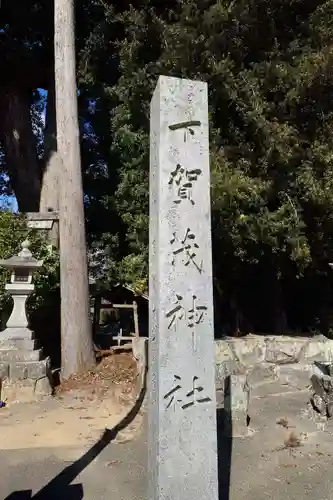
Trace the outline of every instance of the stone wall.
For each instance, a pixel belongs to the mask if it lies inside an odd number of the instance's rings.
[[[321,335],[310,338],[302,337],[293,337],[248,335],[242,338],[227,338],[216,341],[216,376],[217,390],[223,391],[225,377],[231,374],[246,374],[250,387],[257,386],[267,382],[278,380],[282,383],[298,389],[304,389],[310,385],[310,378],[316,369],[316,362],[325,364],[333,362],[333,341]]]

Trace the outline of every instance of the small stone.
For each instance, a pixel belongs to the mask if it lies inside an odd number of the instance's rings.
[[[264,362],[265,358],[266,350],[266,345],[263,339],[254,338],[250,338],[240,339],[235,339],[232,341],[230,341],[230,345],[235,355],[235,357],[242,365],[246,366],[250,366],[256,363],[260,363]]]

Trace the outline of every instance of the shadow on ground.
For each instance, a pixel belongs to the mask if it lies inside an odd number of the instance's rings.
[[[147,386],[147,373],[145,373],[143,385],[138,398],[135,404],[131,410],[118,425],[111,429],[106,429],[103,435],[98,442],[94,445],[79,459],[63,470],[38,492],[33,495],[31,490],[16,491],[7,496],[5,500],[57,500],[61,499],[82,500],[84,496],[83,484],[71,484],[80,473],[93,462],[94,459],[116,438],[117,434],[129,425],[134,419],[142,406],[145,397]],[[231,421],[227,416],[230,412],[225,413],[222,409],[217,411],[218,464],[219,486],[219,500],[229,500],[230,488],[230,479],[232,448],[232,438],[225,435],[232,436]]]
[[[219,492],[219,500],[229,500],[230,494],[231,460],[232,462],[232,431],[231,408],[222,409],[217,409],[217,432],[218,470]]]
[[[85,468],[89,466],[98,455],[116,438],[118,433],[124,429],[134,420],[142,406],[146,394],[147,386],[147,371],[144,375],[141,391],[134,405],[127,415],[112,429],[106,429],[101,438],[79,459],[63,470],[38,492],[32,496],[32,490],[19,491],[11,493],[5,500],[58,500],[61,498],[75,500],[83,500],[84,493],[82,484],[70,485],[74,480]]]

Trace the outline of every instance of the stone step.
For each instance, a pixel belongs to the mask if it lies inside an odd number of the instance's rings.
[[[0,362],[6,362],[10,363],[16,361],[37,361],[41,360],[42,356],[42,349],[38,349],[36,350],[30,351],[15,349],[0,349]]]
[[[8,365],[8,376],[10,380],[18,380],[31,379],[36,380],[40,379],[44,377],[51,377],[50,358],[48,358],[38,361],[21,361],[13,362]]]
[[[31,351],[37,349],[38,345],[38,343],[37,339],[17,338],[13,339],[8,339],[0,340],[0,350],[16,350]]]

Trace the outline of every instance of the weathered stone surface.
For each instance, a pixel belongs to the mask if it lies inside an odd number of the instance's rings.
[[[219,340],[215,342],[215,361],[217,365],[221,364],[228,361],[233,360],[235,359],[235,355],[231,347],[230,342],[226,341],[221,341]]]
[[[216,366],[216,381],[217,383],[222,381],[224,386],[224,382],[225,378],[229,375],[236,374],[245,374],[246,372],[246,368],[241,365],[240,364],[237,360],[228,360],[224,362],[217,365]]]
[[[216,409],[213,314],[210,202],[210,181],[209,162],[207,88],[205,83],[160,76],[151,104],[150,195],[149,273],[150,347],[150,388],[148,451],[148,469],[149,486],[147,498],[151,500],[182,499],[201,500],[205,498],[218,500]]]
[[[311,386],[310,378],[313,373],[313,369],[312,365],[307,365],[299,363],[297,364],[287,365],[283,365],[277,366],[277,377],[281,384],[300,390],[305,390]]]
[[[248,384],[246,375],[231,375],[226,378],[225,385],[225,409],[234,412],[241,411],[247,413],[248,409],[250,389]]]
[[[9,362],[20,361],[38,361],[41,359],[42,355],[42,349],[40,349],[32,351],[26,351],[14,349],[9,350],[1,349],[0,350],[0,361],[4,362],[5,361]]]
[[[48,356],[46,359],[38,361],[32,362],[27,362],[26,364],[28,372],[28,378],[35,379],[39,379],[45,377],[49,377],[51,372],[50,365],[50,359]]]
[[[13,403],[14,402],[29,402],[35,400],[35,387],[36,381],[28,379],[24,380],[15,382],[7,380],[4,381],[1,387],[1,399],[7,402]]]
[[[21,340],[23,339],[28,340],[32,340],[36,337],[33,331],[26,327],[10,327],[12,328],[7,328],[3,331],[0,334],[0,338],[2,341],[15,340]]]
[[[32,379],[36,380],[50,375],[50,359],[46,357],[46,359],[38,361],[22,361],[10,363],[9,372],[9,377],[11,380],[15,380]]]
[[[225,423],[224,430],[227,435],[234,437],[246,436],[248,433],[248,427],[247,423],[248,417],[248,412],[250,393],[250,389],[248,385],[247,378],[245,375],[230,375],[226,380],[224,395],[224,407]]]
[[[14,362],[10,364],[9,373],[9,378],[14,381],[17,380],[23,380],[28,378],[28,374],[27,363],[25,362]]]
[[[243,365],[247,366],[252,365],[257,363],[261,363],[265,360],[266,348],[264,339],[260,339],[250,336],[252,337],[245,338],[242,342],[238,342],[239,339],[234,339],[230,341],[230,345],[234,353],[237,360]]]
[[[5,362],[0,362],[0,381],[6,378],[8,378],[9,374],[9,364]]]
[[[281,337],[271,336],[249,335],[249,336],[237,339],[228,337],[216,341],[216,363],[218,364],[225,360],[240,359],[243,366],[252,366],[262,360],[262,351],[269,350],[268,355],[272,364],[276,358],[278,365],[282,361],[286,363],[298,361],[308,365],[313,361],[333,363],[333,340],[330,340],[323,336],[317,336],[310,339],[305,337]]]
[[[28,378],[19,380],[12,380],[6,379],[2,382],[1,387],[1,399],[7,402],[13,403],[16,402],[30,402],[42,397],[48,396],[52,395],[52,385],[49,377],[43,377],[37,380]]]
[[[326,413],[326,404],[323,400],[318,394],[314,394],[312,398],[312,403],[314,407],[315,410],[322,414]]]
[[[48,377],[44,377],[42,378],[41,378],[36,381],[35,390],[35,396],[36,398],[45,396],[49,396],[53,394],[52,393],[53,389],[49,378]]]
[[[302,349],[304,348],[304,342],[299,340],[294,340],[294,342],[287,341],[267,338],[266,343],[267,346],[266,351],[266,362],[278,364],[298,363],[302,353]]]
[[[29,351],[33,350],[37,348],[38,341],[35,339],[11,339],[5,340],[1,339],[1,332],[0,334],[0,350],[18,350]]]
[[[277,372],[277,367],[271,364],[262,363],[256,365],[249,369],[247,376],[247,380],[250,387],[253,387],[277,380],[278,377]]]
[[[325,375],[319,376],[317,374],[313,374],[311,378],[312,388],[314,393],[311,399],[311,402],[314,409],[322,415],[328,418],[332,417],[333,403],[333,379],[329,375]]]
[[[313,361],[324,362],[333,362],[333,341],[323,336],[316,336],[307,343],[304,349],[303,354],[304,359],[309,362]]]

